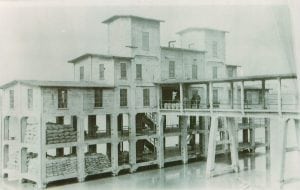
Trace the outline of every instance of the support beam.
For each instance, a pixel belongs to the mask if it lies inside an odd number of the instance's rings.
[[[83,182],[85,178],[85,161],[84,144],[84,135],[78,135],[80,134],[84,134],[84,119],[82,116],[78,116],[80,117],[77,117],[77,121],[78,139],[78,144],[76,152],[77,152],[77,158],[78,176],[78,180],[79,182]]]
[[[237,144],[236,139],[237,141],[237,126],[234,118],[228,117],[226,119],[228,134],[229,132],[230,145],[230,149],[232,164],[232,169],[236,172],[240,171],[239,170],[238,150]]]
[[[158,85],[157,84],[156,91],[156,96],[157,104],[158,108],[163,108],[163,107],[162,103],[160,99],[161,91],[161,87]]]
[[[167,116],[161,115],[159,112],[158,114],[158,144],[157,153],[157,157],[159,168],[163,168],[164,166],[164,136],[163,132],[164,128],[164,123],[166,118],[165,117]]]
[[[130,137],[129,146],[129,162],[131,166],[130,172],[135,172],[137,168],[136,167],[136,134],[136,113],[132,111],[131,111],[129,115],[129,130]]]
[[[284,180],[284,176],[285,156],[286,148],[287,130],[288,120],[285,119],[281,117],[278,117],[278,121],[272,122],[271,133],[271,146],[270,151],[271,149],[270,156],[270,163],[271,161],[270,170],[272,184],[276,185],[277,187]]]
[[[254,122],[253,118],[251,118],[249,119],[250,131],[250,140],[251,148],[251,152],[255,152],[255,129]]]
[[[209,137],[208,152],[207,162],[206,169],[206,177],[208,177],[209,178],[213,176],[213,174],[215,167],[215,161],[216,143],[216,135],[218,127],[218,117],[212,116],[211,119],[211,124]]]
[[[117,118],[118,114],[116,113],[112,114],[111,115],[111,136],[112,140],[111,147],[111,157],[112,171],[113,175],[117,175],[118,173],[118,139]]]
[[[281,80],[279,77],[277,80],[277,99],[278,111],[279,115],[282,115],[282,102],[281,87]]]
[[[265,118],[264,120],[265,128],[265,139],[266,151],[269,151],[270,149],[270,120],[269,118]]]
[[[188,161],[188,156],[187,139],[187,130],[188,120],[188,116],[179,116],[179,123],[181,130],[181,136],[180,140],[181,148],[180,146],[181,150],[181,154],[183,163],[186,164]]]

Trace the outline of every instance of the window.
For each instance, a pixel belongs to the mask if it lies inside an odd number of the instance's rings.
[[[94,107],[103,107],[103,93],[102,89],[95,89],[94,102]]]
[[[192,79],[197,79],[197,65],[193,64],[195,65],[192,65]]]
[[[218,43],[215,41],[213,41],[212,44],[212,56],[216,58],[218,57]]]
[[[142,32],[142,49],[148,51],[149,49],[149,32]]]
[[[219,103],[218,96],[218,91],[219,90],[215,89],[213,91],[213,104],[218,104]]]
[[[10,103],[10,108],[13,109],[14,107],[14,90],[9,90],[9,95],[10,99],[9,97]]]
[[[120,89],[120,106],[127,106],[127,89]]]
[[[28,109],[32,109],[33,105],[33,89],[28,89],[27,92],[27,105]]]
[[[175,78],[175,62],[173,61],[169,61],[169,78]]]
[[[67,108],[67,90],[65,89],[58,89],[58,108]]]
[[[211,68],[213,69],[213,74],[212,72],[213,77],[212,75],[213,79],[217,79],[218,77],[218,68],[216,67]]]
[[[84,66],[81,66],[80,69],[80,80],[84,80]]]
[[[105,67],[104,69],[104,64],[99,64],[99,79],[102,80],[104,79],[104,73]]]
[[[121,77],[121,79],[126,79],[127,75],[126,67],[126,63],[121,63],[120,65],[121,69],[120,67]]]
[[[148,89],[143,89],[143,106],[150,106],[150,90]]]
[[[228,67],[227,70],[228,77],[233,78],[231,77],[236,77],[237,73],[236,72],[236,68],[232,67]]]
[[[136,64],[136,79],[142,79],[142,64]]]

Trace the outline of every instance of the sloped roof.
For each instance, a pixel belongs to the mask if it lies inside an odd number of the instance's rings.
[[[185,29],[184,29],[176,33],[179,34],[181,34],[179,35],[186,33],[186,32],[195,31],[216,31],[220,32],[229,33],[228,31],[211,28],[203,27],[190,27]]]
[[[75,58],[68,61],[68,63],[75,63],[79,61],[88,57],[97,57],[107,59],[134,59],[131,57],[127,57],[117,56],[111,55],[97,54],[87,53],[85,54],[84,54],[80,56]]]
[[[97,88],[95,87],[104,88],[114,88],[114,86],[93,81],[51,81],[33,80],[15,80],[0,86],[1,89],[5,89],[18,83],[21,84],[33,86],[46,87],[68,87],[87,88]]]
[[[103,21],[102,22],[102,23],[108,24],[112,22],[117,19],[122,18],[133,18],[143,20],[152,21],[159,22],[163,22],[165,21],[151,18],[142,17],[133,15],[114,15]]]

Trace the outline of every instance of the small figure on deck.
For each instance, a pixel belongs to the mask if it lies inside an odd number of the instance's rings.
[[[191,100],[192,107],[194,107],[198,109],[200,108],[201,97],[200,96],[198,93],[199,92],[194,92]]]

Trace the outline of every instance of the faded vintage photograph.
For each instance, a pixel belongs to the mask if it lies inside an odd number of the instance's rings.
[[[122,1],[76,1],[0,0],[0,175],[0,190],[29,190],[33,189],[74,190],[118,189],[230,189],[247,190],[300,189],[300,146],[299,65],[300,40],[299,33],[300,3],[295,0],[251,1],[162,1],[130,0]]]

